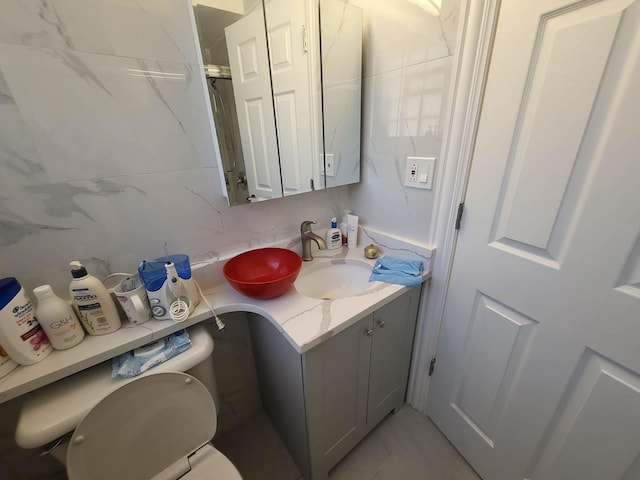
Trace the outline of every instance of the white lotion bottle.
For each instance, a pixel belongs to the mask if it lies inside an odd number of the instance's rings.
[[[121,321],[112,298],[106,288],[99,279],[88,274],[80,262],[74,260],[69,264],[72,268],[71,272],[73,279],[69,287],[71,300],[77,308],[80,320],[89,335],[102,335],[114,332],[121,327]]]
[[[42,285],[33,290],[38,302],[35,314],[41,326],[47,335],[54,349],[63,350],[73,347],[82,341],[85,335],[82,327],[78,320],[76,315],[71,306],[61,298],[55,295],[50,285]]]
[[[41,361],[54,350],[44,331],[35,317],[33,305],[26,293],[17,280],[13,277],[0,279],[0,344],[3,349],[14,362],[23,365],[31,365]]]
[[[342,234],[341,230],[337,226],[337,220],[335,216],[331,220],[331,228],[327,229],[326,239],[326,243],[327,249],[331,250],[341,248],[342,244]]]
[[[359,220],[358,216],[351,214],[347,214],[347,238],[348,248],[356,248],[357,246],[358,224]]]

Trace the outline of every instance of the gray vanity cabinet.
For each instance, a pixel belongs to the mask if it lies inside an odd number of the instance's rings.
[[[367,432],[376,425],[392,410],[403,404],[407,387],[409,370],[416,321],[419,296],[419,288],[382,307],[374,313],[372,344],[367,409]]]
[[[334,466],[374,427],[389,413],[403,404],[407,385],[420,289],[414,289],[387,304],[349,328],[312,349],[303,356],[304,382],[308,433],[312,476],[313,480],[326,478],[328,471]]]
[[[252,314],[251,325],[255,357],[264,408],[305,478],[315,480],[326,479],[329,471],[374,427],[389,413],[403,404],[407,385],[420,290],[414,288],[300,356],[266,319]]]
[[[313,480],[326,478],[327,471],[342,458],[367,434],[367,411],[371,348],[374,338],[366,333],[373,330],[373,315],[369,315],[344,331],[339,333],[303,355],[305,394],[312,476]]]

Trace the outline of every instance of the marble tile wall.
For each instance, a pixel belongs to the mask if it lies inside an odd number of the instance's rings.
[[[350,3],[363,8],[365,29],[363,85],[362,152],[361,183],[349,187],[350,206],[365,225],[409,239],[428,243],[430,239],[430,224],[434,202],[437,194],[437,180],[432,191],[404,187],[403,180],[407,156],[439,157],[446,118],[446,106],[459,12],[460,0],[396,0],[389,2],[370,0],[349,0]],[[443,169],[439,158],[436,162],[436,178]]]
[[[165,241],[170,252],[184,252],[195,258],[261,245],[295,235],[303,219],[316,219],[323,223],[346,208],[347,187],[251,205],[230,208],[222,194],[205,102],[205,89],[198,72],[196,41],[191,25],[188,0],[4,0],[0,17],[0,277],[15,276],[29,289],[48,282],[60,293],[65,293],[69,282],[68,261],[81,258],[99,278],[113,271],[135,271],[139,260],[162,256]]]

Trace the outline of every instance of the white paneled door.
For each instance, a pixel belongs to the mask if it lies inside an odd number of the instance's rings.
[[[573,0],[502,1],[466,198],[466,208],[457,245],[429,401],[429,414],[484,480],[640,480],[640,0],[577,1]]]

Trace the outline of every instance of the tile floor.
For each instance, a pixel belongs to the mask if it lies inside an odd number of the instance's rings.
[[[406,405],[395,414],[390,415],[375,429],[346,457],[331,471],[329,480],[480,480],[472,469],[428,418]],[[234,462],[245,480],[300,480],[302,477],[265,413],[260,412],[253,417],[223,436],[214,440],[214,445]]]

